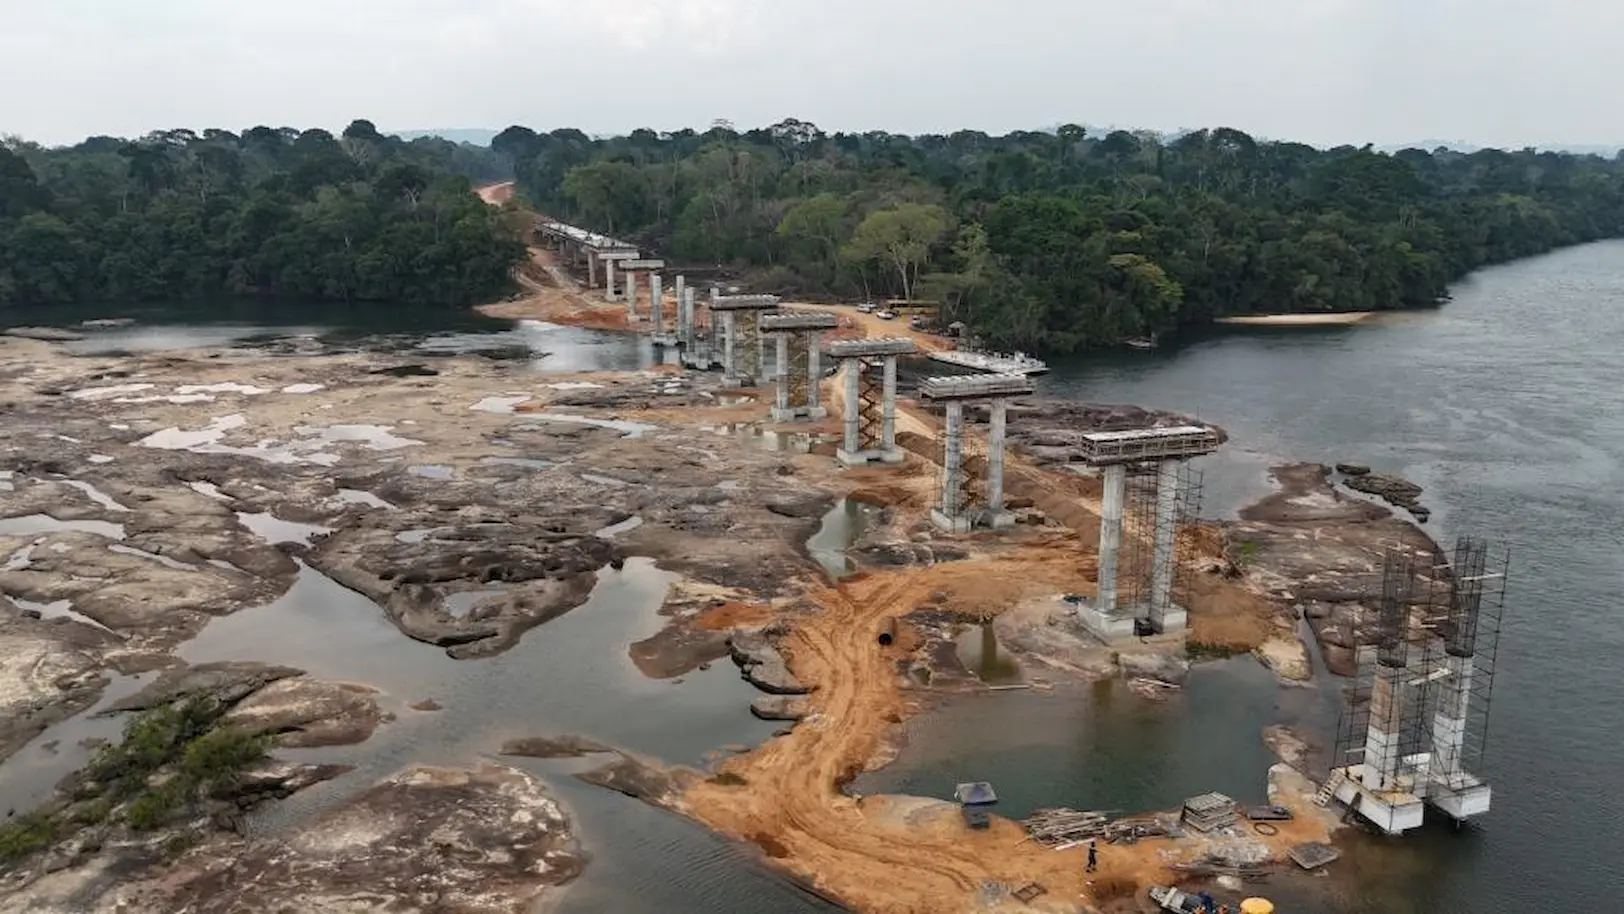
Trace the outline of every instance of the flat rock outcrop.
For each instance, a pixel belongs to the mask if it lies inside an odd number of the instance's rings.
[[[412,768],[346,800],[288,838],[262,838],[225,852],[206,847],[185,856],[167,871],[116,892],[117,900],[132,910],[184,910],[208,914],[277,914],[287,911],[387,910],[404,914],[503,912],[532,909],[552,889],[577,876],[585,862],[564,812],[534,777],[505,766],[485,766],[471,770]]]
[[[776,721],[798,721],[806,717],[810,710],[809,702],[804,697],[780,695],[768,695],[755,698],[751,703],[750,710],[755,717],[765,720]]]
[[[740,667],[743,678],[762,691],[776,695],[805,695],[813,689],[798,681],[789,670],[783,657],[764,629],[737,629],[729,636],[728,645],[734,662]]]

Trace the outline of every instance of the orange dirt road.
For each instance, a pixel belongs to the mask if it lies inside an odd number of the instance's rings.
[[[1011,900],[1009,910],[1074,910],[1083,885],[1080,858],[1076,852],[1055,853],[1020,844],[1024,831],[1014,822],[996,818],[988,831],[969,832],[952,806],[932,815],[907,818],[889,814],[888,807],[909,803],[903,798],[852,799],[838,789],[876,754],[884,728],[909,713],[897,682],[896,654],[877,645],[876,637],[890,618],[902,615],[928,599],[941,583],[931,570],[914,570],[858,576],[808,595],[823,608],[802,620],[781,644],[797,677],[817,687],[810,698],[814,713],[785,736],[722,766],[730,777],[698,783],[683,799],[689,814],[724,833],[755,842],[780,863],[861,911],[894,913],[964,910],[987,879],[1017,887],[1033,881],[1046,886],[1050,894],[1031,907]],[[1057,550],[1043,551],[1052,564]],[[1050,900],[1063,902],[1056,908],[1041,903]]]

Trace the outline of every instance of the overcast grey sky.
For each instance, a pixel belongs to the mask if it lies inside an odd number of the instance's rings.
[[[169,127],[321,126],[336,130],[355,117],[370,118],[382,129],[574,125],[592,133],[705,126],[720,117],[747,129],[795,116],[829,129],[943,132],[965,127],[997,132],[1070,122],[1152,128],[1229,125],[1262,136],[1324,144],[1448,139],[1496,146],[1624,141],[1615,92],[1624,82],[1624,3],[1612,0],[633,0],[0,0],[0,131],[55,145],[95,134],[133,135]]]

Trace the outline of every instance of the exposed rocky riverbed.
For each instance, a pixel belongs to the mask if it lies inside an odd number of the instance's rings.
[[[471,661],[506,651],[532,628],[586,603],[601,572],[638,553],[689,577],[671,590],[673,628],[737,594],[771,600],[807,569],[803,543],[836,498],[805,472],[809,456],[752,445],[721,429],[738,418],[715,393],[716,379],[651,372],[550,378],[497,358],[440,359],[421,369],[385,351],[283,353],[277,346],[118,356],[74,356],[41,341],[0,340],[0,645],[0,761],[100,702],[97,716],[111,719],[201,694],[228,706],[225,723],[274,736],[278,750],[360,743],[410,708],[439,707],[421,695],[388,694],[368,682],[329,682],[249,658],[190,666],[181,656],[211,621],[276,600],[306,576],[319,575],[369,600],[402,635]],[[402,775],[340,803],[292,832],[245,842],[225,817],[211,836],[173,862],[112,850],[120,841],[88,831],[65,841],[66,854],[13,862],[5,904],[68,903],[88,911],[127,905],[256,911],[291,892],[315,906],[353,894],[356,875],[368,872],[367,892],[417,909],[502,910],[579,870],[566,822],[538,783],[512,773],[450,771]],[[333,770],[271,761],[240,808],[305,788]],[[37,791],[49,783],[0,768],[0,791],[18,812],[52,800]],[[729,628],[674,653],[677,671],[726,656]],[[714,410],[718,424],[659,422],[659,410]],[[350,845],[319,837],[337,821],[354,821]],[[465,846],[480,853],[439,858],[436,847]],[[526,827],[502,825],[514,810],[529,810]],[[544,823],[546,847],[524,847]],[[258,897],[265,880],[278,884],[278,894]],[[62,758],[89,758],[89,744]]]
[[[1281,491],[1242,511],[1240,520],[1229,529],[1231,554],[1254,583],[1270,596],[1308,619],[1329,668],[1342,675],[1352,675],[1356,646],[1373,642],[1370,628],[1382,589],[1384,555],[1391,548],[1431,555],[1438,547],[1421,529],[1378,504],[1339,493],[1332,485],[1332,468],[1318,464],[1299,464],[1274,468],[1272,474]]]
[[[658,563],[656,628],[621,641],[632,668],[664,687],[723,665],[754,688],[736,712],[791,726],[818,715],[818,690],[796,676],[795,622],[821,610],[816,591],[848,573],[910,565],[929,570],[897,619],[867,635],[913,699],[1006,682],[1041,688],[1050,680],[1122,676],[1155,698],[1181,684],[1189,667],[1179,638],[1106,648],[1077,626],[1065,596],[1093,593],[1096,481],[1080,473],[1014,473],[1008,487],[1022,527],[993,537],[945,538],[926,521],[932,474],[884,468],[833,473],[828,429],[763,431],[760,405],[721,388],[717,377],[663,371],[546,376],[493,354],[421,364],[387,347],[290,342],[138,355],[72,355],[45,340],[0,339],[0,799],[22,812],[41,802],[77,823],[71,796],[49,786],[95,751],[92,724],[198,697],[220,704],[221,724],[270,737],[273,755],[200,814],[197,842],[135,837],[111,820],[70,831],[53,851],[13,863],[0,887],[0,909],[270,911],[283,902],[318,908],[347,899],[393,900],[404,910],[508,911],[571,879],[584,863],[566,814],[529,775],[502,766],[372,771],[288,827],[259,833],[243,823],[257,807],[343,774],[348,765],[295,761],[292,751],[386,741],[407,720],[463,711],[385,676],[376,656],[310,666],[251,647],[277,620],[216,640],[214,633],[301,593],[305,610],[378,619],[388,635],[458,669],[492,662],[592,598],[606,576],[651,557]],[[1191,614],[1202,642],[1253,649],[1287,678],[1297,676],[1288,606],[1303,601],[1329,644],[1368,592],[1370,549],[1399,532],[1385,508],[1331,493],[1322,475],[1283,470],[1284,491],[1228,533],[1246,557],[1197,569]],[[537,758],[603,757],[582,780],[681,811],[683,793],[712,772],[664,763],[588,737],[508,738],[482,751]],[[1073,464],[1082,431],[1188,421],[1175,414],[1033,401],[1011,414],[1011,441],[1029,467]],[[864,523],[838,536],[842,497],[866,501]],[[823,547],[850,558],[847,566],[808,556],[808,538],[833,528]],[[60,773],[39,765],[43,744],[62,744]],[[925,454],[932,439],[904,432],[904,445]],[[1237,564],[1275,604],[1244,590]],[[972,490],[985,460],[966,460]],[[29,771],[5,763],[27,747]],[[1351,589],[1326,589],[1328,573]],[[989,554],[1006,573],[987,575]]]

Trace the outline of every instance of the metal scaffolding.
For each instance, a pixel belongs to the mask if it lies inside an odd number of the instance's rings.
[[[853,368],[859,370],[859,450],[882,447],[883,441],[884,417],[884,359],[857,359]]]
[[[734,363],[742,374],[759,379],[762,362],[761,341],[758,325],[759,311],[746,309],[734,311],[732,317],[734,324]]]
[[[1170,494],[1161,492],[1159,463],[1129,464],[1123,512],[1122,543],[1117,565],[1118,605],[1140,618],[1145,617],[1152,602],[1158,580],[1168,581],[1172,605],[1187,606],[1190,597],[1191,569],[1197,557],[1198,540],[1195,536],[1178,534],[1199,520],[1204,483],[1204,473],[1180,460],[1175,471],[1176,491]],[[1157,542],[1173,544],[1170,550],[1157,550]],[[1172,511],[1157,510],[1170,501]]]
[[[808,384],[818,382],[810,377],[810,332],[803,331],[790,334],[788,348],[788,356],[789,364],[777,366],[779,372],[789,371],[789,396],[791,404],[804,404],[808,402],[807,392]]]
[[[1372,719],[1398,739],[1397,759],[1402,787],[1424,797],[1429,789],[1421,780],[1433,756],[1445,747],[1435,745],[1439,714],[1464,717],[1464,734],[1457,759],[1447,760],[1453,769],[1479,770],[1487,747],[1492,694],[1510,553],[1502,548],[1493,554],[1485,540],[1464,535],[1457,539],[1452,558],[1441,551],[1415,554],[1391,547],[1384,558],[1382,596],[1370,631],[1362,631],[1359,620],[1351,616],[1344,637],[1357,647],[1356,674],[1344,689],[1331,768],[1367,763],[1367,740]],[[1375,683],[1382,667],[1402,671],[1391,699],[1373,701]],[[1464,714],[1450,710],[1452,690],[1465,689]],[[1469,679],[1461,686],[1451,682],[1460,676],[1460,657],[1469,660]]]

